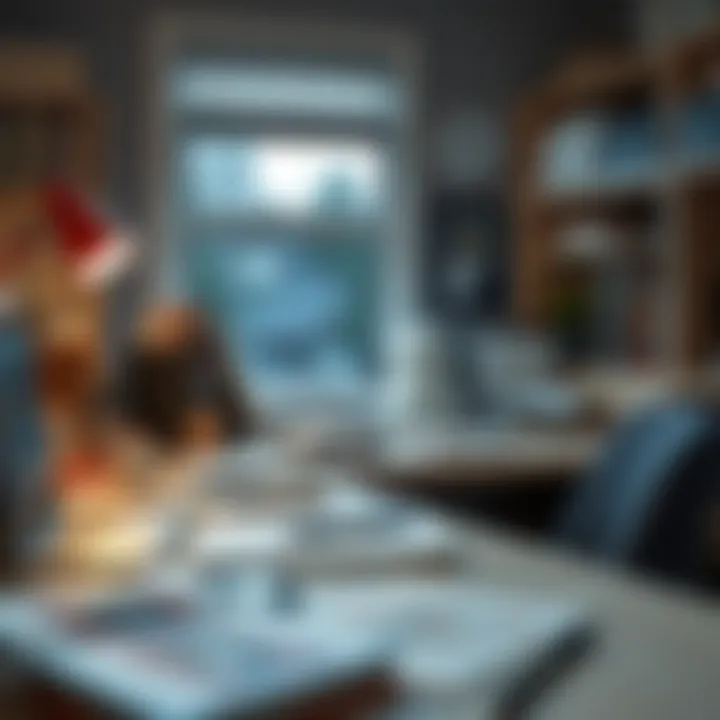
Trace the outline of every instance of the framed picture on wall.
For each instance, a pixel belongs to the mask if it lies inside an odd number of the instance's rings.
[[[446,191],[439,194],[432,203],[424,265],[423,295],[426,309],[435,319],[473,324],[500,319],[505,313],[507,302],[506,214],[499,189],[468,189],[460,191]]]

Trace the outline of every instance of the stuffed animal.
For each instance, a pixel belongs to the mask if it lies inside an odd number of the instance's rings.
[[[19,546],[36,531],[39,499],[47,493],[47,479],[65,451],[63,444],[80,420],[82,411],[102,375],[102,301],[111,282],[128,266],[133,254],[131,244],[109,226],[82,195],[63,185],[21,187],[0,191],[0,392],[0,515],[0,575],[6,575],[24,551]]]

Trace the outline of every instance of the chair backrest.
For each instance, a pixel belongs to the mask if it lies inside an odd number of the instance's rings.
[[[696,579],[703,569],[704,518],[714,502],[720,501],[720,421],[715,411],[700,404],[684,400],[647,411],[620,427],[608,443],[599,461],[571,499],[559,527],[559,537],[565,543],[581,551],[610,562],[639,568],[679,579]]]

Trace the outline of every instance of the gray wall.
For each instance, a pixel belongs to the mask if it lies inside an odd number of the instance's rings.
[[[592,43],[625,42],[632,31],[635,7],[627,0],[17,0],[4,3],[0,9],[1,35],[70,42],[87,54],[96,85],[108,104],[111,118],[109,156],[111,200],[122,217],[142,228],[147,220],[148,205],[144,199],[147,173],[146,155],[148,111],[146,96],[148,26],[155,15],[175,9],[267,17],[372,24],[414,33],[422,46],[425,70],[423,91],[427,148],[433,146],[434,128],[446,107],[469,102],[482,106],[502,132],[506,129],[510,110],[521,92],[534,84],[567,55]],[[125,334],[143,293],[144,264],[115,292],[109,331],[115,347]],[[432,187],[431,175],[425,185]]]
[[[168,9],[227,12],[268,17],[358,21],[414,31],[423,46],[426,70],[424,93],[429,137],[431,143],[433,122],[441,115],[444,107],[469,100],[484,106],[501,127],[505,125],[512,102],[562,58],[589,43],[624,40],[630,25],[630,12],[623,0],[305,0],[60,0],[18,0],[0,9],[5,34],[70,41],[87,52],[99,90],[105,95],[111,110],[111,190],[122,212],[133,220],[141,220],[144,214],[143,193],[145,168],[143,151],[147,113],[144,98],[146,27],[153,15]]]
[[[656,48],[697,32],[701,30],[711,23],[716,24],[720,18],[720,3],[716,0],[635,0],[637,7],[637,17],[638,33],[643,45],[649,48]]]

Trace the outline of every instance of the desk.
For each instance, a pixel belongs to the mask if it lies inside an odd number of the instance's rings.
[[[488,527],[463,529],[463,547],[478,576],[502,586],[549,590],[584,600],[597,611],[600,635],[596,653],[582,664],[577,673],[564,684],[558,684],[537,703],[530,717],[536,720],[579,720],[711,720],[720,716],[720,604],[651,586],[609,570],[590,567]]]
[[[717,678],[720,665],[720,606],[679,591],[670,591],[607,569],[588,566],[562,554],[486,525],[471,525],[454,521],[448,524],[454,535],[459,561],[454,577],[476,580],[493,587],[523,590],[529,592],[548,591],[562,598],[586,604],[593,612],[599,635],[597,648],[565,682],[555,685],[533,707],[530,717],[536,720],[677,720],[713,720],[720,716],[720,683]],[[373,582],[373,575],[367,574],[367,582]]]
[[[564,483],[573,480],[595,461],[605,435],[602,431],[567,429],[542,430],[522,429],[461,428],[456,430],[424,428],[408,430],[388,437],[383,443],[379,456],[379,471],[383,481],[388,487],[398,488],[459,486],[482,487],[517,485],[521,486]]]
[[[486,426],[446,428],[439,427],[411,427],[387,433],[381,444],[380,469],[385,484],[403,487],[423,486],[437,488],[449,485],[475,487],[500,486],[504,487],[555,486],[574,479],[593,462],[606,436],[606,432],[573,426],[567,427],[493,429]],[[608,368],[591,370],[559,380],[560,385],[597,413],[607,429],[651,404],[688,396],[714,401],[720,399],[720,380],[718,370],[710,368],[692,373],[659,369]]]
[[[711,720],[720,716],[720,683],[717,678],[720,665],[720,607],[679,592],[670,592],[608,570],[586,566],[566,557],[491,528],[458,526],[461,549],[470,575],[494,587],[521,589],[529,592],[548,591],[561,597],[586,603],[597,619],[598,641],[596,650],[563,682],[556,684],[533,706],[531,720]],[[477,718],[493,718],[492,714]]]

